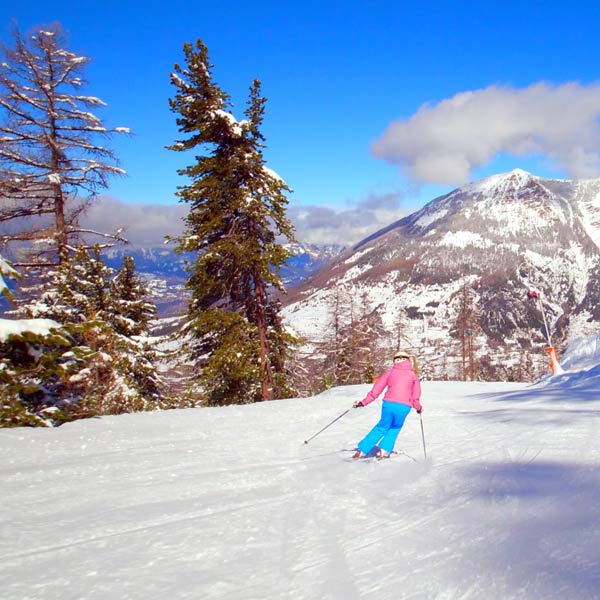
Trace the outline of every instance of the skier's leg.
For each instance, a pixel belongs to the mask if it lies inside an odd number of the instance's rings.
[[[392,416],[392,421],[388,430],[385,434],[379,445],[379,446],[384,452],[391,453],[393,450],[398,436],[407,416],[410,411],[410,406],[396,403],[383,403],[392,405],[388,409]]]
[[[393,415],[387,406],[389,402],[383,402],[381,416],[379,421],[373,428],[357,445],[360,451],[364,454],[368,454],[379,442],[386,434],[393,421]]]

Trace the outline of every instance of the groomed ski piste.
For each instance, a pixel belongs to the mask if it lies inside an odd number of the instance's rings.
[[[582,341],[563,363],[569,372],[534,385],[499,383],[423,382],[423,422],[428,459],[424,458],[419,416],[411,412],[396,447],[404,452],[388,460],[347,460],[349,451],[378,418],[380,402],[350,412],[306,445],[305,440],[365,395],[369,385],[336,388],[314,397],[250,405],[137,414],[80,421],[55,429],[1,429],[0,596],[4,599],[79,599],[376,600],[600,599],[600,337]]]

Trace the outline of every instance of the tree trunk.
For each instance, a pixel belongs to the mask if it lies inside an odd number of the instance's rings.
[[[256,325],[258,330],[259,342],[259,353],[261,368],[261,391],[263,400],[273,400],[273,379],[269,355],[269,347],[267,335],[267,328],[268,326],[265,313],[265,308],[267,297],[263,282],[256,276],[254,280],[255,290],[256,314]]]
[[[56,120],[52,115],[54,111],[54,98],[49,98],[50,119],[49,117],[50,132],[48,141],[52,149],[51,162],[52,172],[51,176],[53,177],[51,183],[54,193],[55,224],[56,230],[56,240],[58,256],[58,262],[63,263],[68,257],[68,238],[66,230],[65,213],[65,201],[62,186],[60,179],[61,167],[61,160],[56,127]]]
[[[67,251],[68,241],[67,236],[64,209],[64,198],[62,188],[59,182],[53,185],[54,191],[56,238],[59,264],[63,262],[68,258],[68,249]]]

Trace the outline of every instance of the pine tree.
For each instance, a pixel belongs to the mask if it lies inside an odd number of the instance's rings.
[[[150,323],[156,315],[156,306],[147,300],[148,296],[148,290],[142,279],[137,275],[134,258],[125,255],[123,265],[110,286],[112,310],[109,320],[117,335],[122,338],[122,345],[126,351],[120,360],[127,360],[123,369],[128,372],[141,396],[147,402],[159,402],[162,398],[161,388],[162,382],[156,370],[156,365],[160,355],[154,348],[148,336]]]
[[[147,333],[147,318],[153,313],[140,295],[145,291],[135,274],[133,261],[127,261],[118,276],[104,262],[101,256],[100,247],[96,246],[91,253],[82,247],[69,259],[61,263],[40,300],[25,307],[31,316],[51,318],[61,323],[74,342],[70,350],[71,358],[65,366],[66,379],[60,394],[63,401],[62,414],[56,418],[66,420],[104,414],[116,414],[153,408],[160,399],[160,381],[155,366],[156,356],[143,334]],[[131,317],[142,314],[142,323],[136,323]]]
[[[169,106],[177,116],[179,131],[187,136],[170,147],[174,151],[203,152],[192,165],[178,172],[191,182],[179,188],[178,197],[190,207],[183,236],[178,239],[178,250],[196,254],[187,284],[192,293],[188,313],[190,330],[193,339],[192,358],[201,370],[200,381],[209,404],[240,403],[266,400],[287,395],[285,361],[293,340],[284,330],[273,291],[284,291],[278,271],[290,254],[277,240],[279,236],[293,240],[293,228],[286,215],[288,187],[283,180],[266,167],[263,155],[264,139],[261,130],[266,99],[261,96],[259,82],[255,80],[250,88],[245,120],[238,122],[229,110],[231,106],[230,97],[213,82],[207,47],[199,40],[194,44],[184,44],[185,67],[175,66],[171,80],[177,91]]]
[[[147,287],[136,272],[134,259],[130,256],[125,256],[122,266],[111,286],[111,296],[113,300],[113,310],[112,321],[117,332],[130,337],[147,334],[150,321],[156,316],[156,307],[147,301],[148,293]]]
[[[92,198],[107,185],[108,176],[125,173],[117,165],[113,153],[98,140],[116,133],[127,133],[127,128],[108,129],[91,111],[105,105],[99,98],[81,94],[84,84],[83,73],[89,60],[66,49],[66,37],[59,24],[39,28],[24,38],[15,25],[12,34],[13,48],[3,45],[0,66],[0,197],[4,198],[0,212],[0,221],[14,221],[14,232],[4,237],[2,241],[36,241],[36,256],[27,258],[37,265],[65,260],[73,240],[83,233],[105,235],[99,232],[83,231],[77,224],[77,216],[86,204],[77,196]],[[16,223],[23,224],[21,230]]]
[[[65,373],[59,357],[71,346],[71,341],[57,322],[46,319],[16,319],[12,320],[0,319],[0,427],[29,426],[48,426],[51,422],[51,413],[48,409],[57,398],[57,391],[62,384]],[[0,255],[0,293],[11,296],[4,278],[14,279],[19,278],[18,274]]]

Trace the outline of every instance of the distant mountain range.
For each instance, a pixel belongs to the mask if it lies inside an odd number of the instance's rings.
[[[284,312],[287,323],[315,349],[330,337],[334,321],[338,330],[352,321],[354,330],[361,319],[369,319],[383,357],[400,344],[413,350],[436,377],[456,377],[464,366],[466,349],[479,357],[479,373],[489,379],[492,362],[502,363],[509,377],[534,356],[539,370],[546,368],[544,315],[553,344],[562,348],[571,338],[597,332],[600,325],[600,180],[553,180],[540,178],[519,169],[466,185],[428,203],[421,209],[370,236],[336,258],[328,268],[307,281],[289,301]],[[543,316],[538,302],[527,297],[531,289],[537,290],[544,310]],[[465,350],[465,329],[470,337]]]
[[[122,266],[124,255],[133,256],[137,272],[147,281],[152,300],[157,304],[160,317],[174,316],[185,311],[187,299],[184,285],[187,278],[186,261],[189,257],[176,253],[172,247],[162,245],[153,247],[142,248],[130,246],[116,246],[106,250],[104,254],[106,263],[116,270]],[[286,287],[294,286],[309,277],[337,256],[345,248],[335,245],[295,244],[289,247],[294,254],[281,269],[281,276]]]
[[[133,256],[138,274],[147,282],[151,300],[157,305],[159,317],[170,317],[179,315],[186,311],[188,293],[183,289],[188,276],[186,269],[186,261],[191,257],[176,253],[173,246],[161,244],[154,246],[119,245],[103,250],[103,256],[107,265],[116,270],[121,268],[125,256]],[[346,248],[333,244],[302,244],[296,243],[288,246],[293,255],[281,269],[281,276],[286,288],[293,287],[306,279],[322,268],[336,256]],[[0,313],[9,308],[8,302],[0,294]],[[5,253],[3,257],[14,261],[15,257]]]

